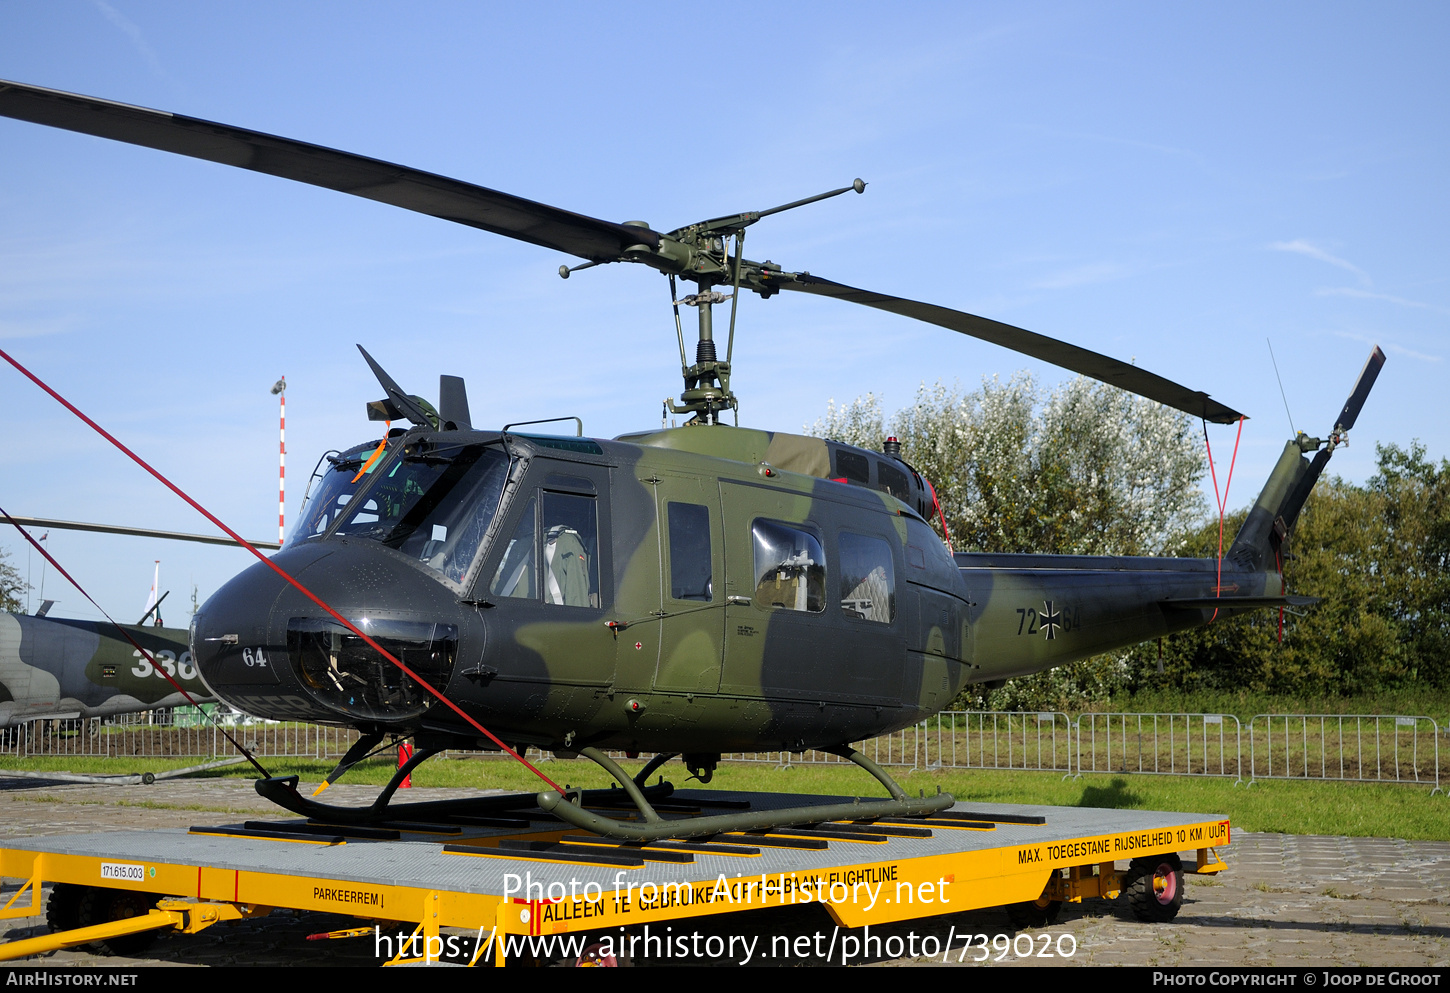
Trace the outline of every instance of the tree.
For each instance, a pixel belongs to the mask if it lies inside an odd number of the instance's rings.
[[[1383,497],[1385,507],[1384,532],[1380,549],[1387,611],[1400,625],[1416,676],[1441,686],[1450,683],[1450,588],[1450,460],[1442,459],[1438,466],[1425,458],[1425,446],[1414,440],[1408,451],[1394,445],[1376,446],[1379,472],[1367,482],[1368,490]]]
[[[1290,591],[1320,597],[1322,601],[1302,612],[1285,613],[1281,630],[1279,613],[1264,611],[1174,636],[1165,642],[1163,674],[1157,672],[1156,658],[1140,648],[1134,657],[1134,684],[1190,691],[1202,688],[1263,691],[1308,697],[1365,694],[1414,684],[1443,686],[1450,682],[1450,465],[1443,459],[1438,466],[1427,460],[1418,441],[1407,450],[1394,445],[1378,446],[1378,473],[1361,487],[1331,476],[1320,480],[1307,502],[1290,542],[1284,575]],[[1207,525],[1189,539],[1194,555],[1216,554],[1217,525]],[[1230,534],[1243,519],[1242,512],[1225,522]]]
[[[980,390],[965,394],[942,384],[920,387],[913,404],[891,417],[889,434],[901,441],[903,457],[932,482],[941,502],[954,549],[964,550],[1077,554],[1185,554],[1185,534],[1202,522],[1205,505],[1197,484],[1205,473],[1204,452],[1187,415],[1081,376],[1046,395],[1027,373],[1019,373],[1006,382],[985,378]],[[958,705],[999,709],[1051,709],[1088,699],[1101,699],[1127,687],[1133,671],[1121,651],[1019,679],[989,693],[972,686]],[[887,433],[879,397],[869,394],[844,406],[829,405],[826,417],[807,429],[810,433],[879,451]]]
[[[7,611],[20,611],[23,606],[23,599],[27,586],[16,569],[8,562],[9,554],[4,549],[0,549],[0,609]]]
[[[1413,684],[1450,686],[1450,460],[1431,461],[1419,441],[1409,446],[1378,445],[1378,472],[1362,487],[1331,476],[1320,479],[1299,517],[1283,568],[1288,591],[1322,598],[1304,612],[1255,611],[1151,643],[1012,681],[989,694],[972,687],[958,705],[999,709],[1062,709],[1138,688],[1248,690],[1312,697],[1368,693]],[[1203,451],[1188,417],[1092,381],[1078,379],[1044,397],[1027,375],[1020,373],[1005,384],[991,378],[977,392],[922,386],[913,405],[892,416],[890,432],[901,440],[904,457],[936,485],[956,549],[1091,554],[1170,554],[1212,558],[1218,554],[1219,522],[1206,516],[1198,485],[1204,474]],[[842,407],[833,404],[811,432],[877,450],[887,432],[879,398],[870,394]],[[1247,513],[1229,513],[1222,529],[1231,538]]]
[[[980,390],[967,394],[940,384],[920,387],[914,403],[892,416],[889,433],[901,440],[903,457],[931,481],[941,502],[954,548],[965,550],[1083,554],[1173,554],[1183,532],[1202,518],[1204,503],[1197,484],[1205,472],[1203,453],[1188,416],[1082,376],[1045,395],[1025,372],[1005,383],[985,378]],[[832,402],[825,418],[808,429],[811,433],[879,451],[886,433],[879,399],[870,394],[839,408]]]

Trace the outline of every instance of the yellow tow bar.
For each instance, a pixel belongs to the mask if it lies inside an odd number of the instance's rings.
[[[246,907],[223,903],[206,903],[164,898],[147,914],[97,925],[0,944],[0,961],[12,960],[117,937],[166,928],[173,928],[184,933],[196,933],[216,923],[265,915],[272,908]]]

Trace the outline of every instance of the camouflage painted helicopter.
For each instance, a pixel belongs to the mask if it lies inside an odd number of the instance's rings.
[[[125,625],[125,631],[152,655],[149,660],[110,622],[48,616],[52,601],[46,601],[34,614],[0,613],[0,730],[34,720],[110,717],[159,708],[181,706],[189,702],[155,669],[159,664],[197,703],[212,702],[191,659],[188,630],[167,627],[158,622],[166,593],[157,598],[153,589],[153,601],[135,625]],[[144,528],[11,516],[14,525],[107,533],[231,545],[230,539]],[[278,544],[256,540],[255,546],[276,549]]]
[[[186,704],[185,698],[156,674],[154,666],[107,622],[6,613],[0,615],[0,729],[35,720],[107,717]],[[128,625],[126,630],[200,702],[210,701],[191,659],[187,630],[147,625]]]
[[[943,709],[965,685],[1022,675],[1250,609],[1307,602],[1284,594],[1280,552],[1312,485],[1356,418],[1384,358],[1377,348],[1327,439],[1291,439],[1229,553],[1219,560],[951,554],[928,522],[938,506],[932,486],[894,451],[873,452],[821,439],[727,426],[734,322],[741,293],[806,292],[863,304],[982,338],[1223,424],[1243,417],[1223,404],[1124,362],[982,317],[852,287],[742,257],[746,229],[765,216],[865,187],[862,182],[768,210],[725,216],[660,233],[641,222],[611,223],[394,164],[216,123],[18,84],[0,83],[0,114],[223,163],[339,190],[543,246],[586,260],[561,274],[612,262],[642,262],[669,276],[685,388],[669,409],[692,417],[689,425],[606,440],[514,430],[475,430],[461,378],[442,376],[437,407],[405,391],[364,352],[386,395],[367,406],[370,419],[411,423],[335,456],[292,539],[272,561],[350,620],[344,628],[265,564],[254,565],[219,590],[194,618],[191,647],[204,681],[221,698],[255,715],[353,726],[364,733],[329,781],[389,736],[414,736],[420,749],[402,774],[438,750],[494,747],[361,640],[363,631],[503,741],[588,757],[610,771],[642,815],[634,823],[598,816],[573,794],[453,801],[450,812],[540,805],[569,823],[617,838],[649,839],[851,818],[922,815],[949,807],[951,796],[912,798],[850,743],[911,725]],[[677,754],[704,781],[725,751],[816,748],[843,754],[877,777],[892,799],[663,820],[651,803],[670,788],[644,786],[650,773]],[[258,791],[293,810],[343,821],[399,817],[390,786],[367,811],[332,807],[298,796],[294,780],[261,780]],[[712,306],[731,300],[730,337],[722,360],[713,333]],[[698,338],[693,363],[686,354],[679,304],[697,308]],[[633,778],[604,752],[657,753]],[[681,297],[676,281],[694,282],[696,292]]]

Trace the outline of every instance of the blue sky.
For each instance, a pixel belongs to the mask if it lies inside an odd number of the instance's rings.
[[[0,4],[0,77],[184,113],[397,161],[611,220],[644,219],[660,230],[733,211],[763,208],[866,178],[869,190],[771,218],[751,229],[746,254],[848,283],[979,313],[1129,359],[1249,413],[1229,504],[1248,502],[1290,431],[1265,340],[1272,339],[1296,427],[1325,433],[1374,341],[1390,359],[1336,472],[1360,482],[1373,472],[1374,443],[1422,441],[1436,459],[1450,454],[1444,381],[1450,356],[1446,39],[1450,8],[1432,4],[802,4],[747,8],[716,18],[673,4],[186,3],[59,0]],[[246,536],[275,536],[276,377],[288,376],[289,519],[319,454],[369,437],[362,406],[379,391],[352,345],[361,341],[409,390],[433,396],[440,371],[466,376],[476,424],[575,414],[599,437],[658,424],[660,401],[681,388],[665,279],[642,267],[598,267],[560,282],[556,253],[325,190],[0,119],[0,344]],[[743,301],[734,361],[744,424],[796,431],[838,402],[874,390],[894,410],[922,383],[1030,370],[1049,385],[1059,372],[933,327],[838,302],[789,296]],[[0,449],[0,503],[13,513],[204,532],[210,526],[8,368],[0,372],[10,442]],[[51,549],[120,618],[140,615],[157,557],[178,624],[194,581],[203,598],[247,563],[243,552],[53,531]],[[97,616],[67,589],[56,613]],[[1232,429],[1216,428],[1215,453],[1232,449]],[[23,571],[24,543],[0,536]]]

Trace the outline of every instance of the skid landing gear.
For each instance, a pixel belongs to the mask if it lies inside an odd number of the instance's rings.
[[[257,780],[255,786],[257,793],[285,809],[309,818],[337,825],[365,826],[394,821],[446,820],[457,817],[503,816],[513,811],[532,809],[538,805],[535,794],[512,794],[411,803],[393,804],[392,799],[403,782],[420,764],[438,753],[439,749],[417,750],[396,772],[370,806],[349,807],[323,803],[301,795],[297,790],[299,776],[275,777]],[[333,783],[358,761],[366,749],[355,746],[327,779]],[[626,803],[630,798],[623,790],[590,791],[591,801]],[[646,791],[656,801],[667,798],[674,790],[670,784],[662,783]],[[659,756],[645,769],[645,775],[661,764]]]
[[[666,820],[648,803],[640,782],[662,762],[658,755],[635,779],[630,779],[616,762],[600,750],[590,747],[579,749],[577,754],[590,759],[617,778],[631,799],[644,822],[622,822],[584,809],[585,795],[576,802],[551,790],[538,794],[538,807],[573,825],[598,835],[624,841],[644,842],[673,838],[699,838],[727,832],[762,831],[839,820],[924,816],[953,806],[956,800],[949,794],[912,798],[874,762],[850,747],[828,750],[850,760],[873,775],[891,793],[891,800],[854,800],[849,803],[823,804],[776,810],[755,811]],[[598,792],[587,793],[587,803],[598,802]]]
[[[369,807],[347,807],[323,803],[299,794],[297,775],[256,780],[257,793],[293,813],[332,824],[362,826],[402,820],[446,820],[452,818],[500,816],[537,807],[574,826],[616,840],[640,842],[674,838],[698,838],[727,832],[760,831],[839,820],[858,820],[889,817],[921,817],[947,809],[956,803],[951,794],[912,798],[875,762],[846,746],[827,750],[850,760],[875,777],[890,792],[891,800],[854,799],[850,802],[680,818],[666,819],[653,805],[672,796],[674,785],[662,780],[653,786],[646,786],[647,777],[676,755],[657,754],[632,778],[607,754],[593,747],[578,748],[576,753],[603,767],[620,785],[606,790],[570,791],[566,796],[552,790],[537,794],[515,794],[412,803],[392,804],[392,798],[406,776],[438,750],[420,750],[400,768]],[[623,822],[585,808],[631,807],[638,812],[641,821]],[[352,765],[345,759],[339,771]],[[698,763],[701,756],[688,757]]]

